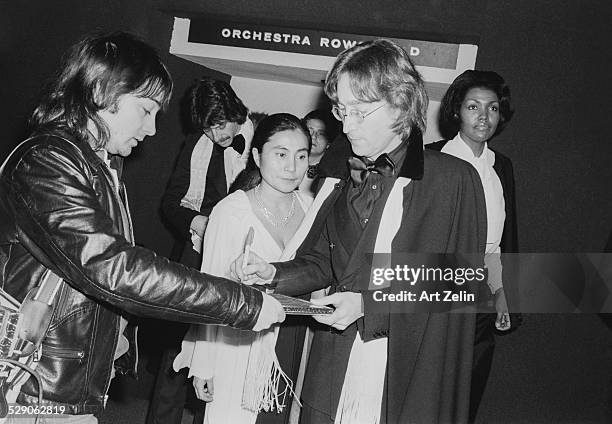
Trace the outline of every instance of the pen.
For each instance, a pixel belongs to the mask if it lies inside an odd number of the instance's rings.
[[[243,255],[242,268],[244,270],[248,264],[248,262],[250,251],[254,236],[254,230],[252,226],[251,225],[248,232],[246,237],[243,251]]]

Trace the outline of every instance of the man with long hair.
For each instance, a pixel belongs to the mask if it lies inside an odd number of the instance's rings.
[[[45,405],[66,415],[53,417],[74,423],[95,423],[106,402],[108,386],[115,373],[136,373],[135,327],[128,324],[132,315],[145,316],[192,323],[219,323],[247,329],[263,329],[285,317],[280,304],[270,296],[228,280],[205,274],[158,256],[152,251],[135,245],[125,188],[115,167],[114,159],[128,156],[139,143],[156,132],[156,114],[168,104],[172,90],[171,76],[153,48],[132,35],[119,33],[85,39],[74,46],[67,55],[58,78],[52,84],[32,116],[33,135],[17,147],[5,162],[0,179],[0,282],[3,289],[21,302],[51,275],[62,279],[49,327],[42,342],[42,352],[36,368],[41,378],[42,388],[31,378],[22,386],[16,401],[25,405],[36,405],[40,391]]]

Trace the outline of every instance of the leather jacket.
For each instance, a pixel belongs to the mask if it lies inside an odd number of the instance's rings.
[[[120,327],[120,316],[138,315],[192,323],[217,323],[244,329],[253,328],[264,300],[257,290],[174,263],[144,248],[133,246],[127,235],[132,229],[124,228],[129,219],[122,215],[120,192],[124,187],[116,187],[108,167],[88,145],[61,131],[36,136],[22,144],[10,158],[0,178],[0,287],[20,301],[38,284],[46,266],[66,281],[60,290],[49,329],[43,341],[42,356],[36,367],[42,378],[44,404],[65,405],[67,414],[97,414],[103,410],[113,365],[121,372],[135,372],[136,358],[135,329],[128,327],[125,334],[130,342],[130,351],[114,362]],[[24,404],[37,403],[38,386],[32,377],[22,388],[17,402]]]

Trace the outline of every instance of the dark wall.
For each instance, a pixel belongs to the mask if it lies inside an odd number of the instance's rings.
[[[611,114],[609,77],[612,73],[612,55],[609,47],[611,14],[609,0],[589,1],[418,0],[414,1],[304,0],[299,2],[235,0],[231,2],[179,0],[92,0],[85,2],[68,1],[60,2],[30,1],[26,4],[0,2],[0,23],[4,33],[0,40],[0,96],[2,100],[0,158],[25,134],[24,124],[44,80],[56,69],[61,53],[72,43],[91,30],[129,30],[135,32],[160,49],[176,82],[175,96],[167,113],[160,118],[158,135],[149,138],[126,164],[126,176],[138,242],[167,255],[172,239],[158,216],[158,204],[183,137],[179,123],[178,100],[190,83],[207,70],[167,54],[172,24],[171,9],[181,15],[216,14],[292,23],[328,29],[365,28],[383,35],[416,32],[441,35],[478,36],[480,40],[476,68],[497,70],[511,85],[516,111],[514,119],[493,145],[514,161],[517,182],[520,245],[524,251],[601,251],[612,226],[612,148],[608,135]],[[490,385],[483,404],[481,422],[610,422],[612,342],[609,331],[593,316],[529,316],[520,332],[501,339]]]

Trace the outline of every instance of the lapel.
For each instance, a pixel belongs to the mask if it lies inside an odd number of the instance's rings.
[[[307,251],[318,241],[321,234],[324,230],[325,225],[334,205],[341,194],[346,181],[329,177],[323,182],[321,189],[315,198],[311,207],[311,209],[320,203],[311,227],[303,242],[297,251],[296,256]],[[331,188],[328,195],[323,188],[328,184],[334,185]]]
[[[224,162],[226,191],[227,191],[239,172],[242,170],[240,166],[241,159],[241,155],[232,148],[233,147],[229,147],[224,150]]]
[[[245,147],[243,153],[241,154],[232,147],[228,147],[224,152],[224,165],[226,180],[226,190],[228,190],[240,172],[245,169],[250,154],[251,138],[249,137],[245,137],[241,135],[245,140]]]

